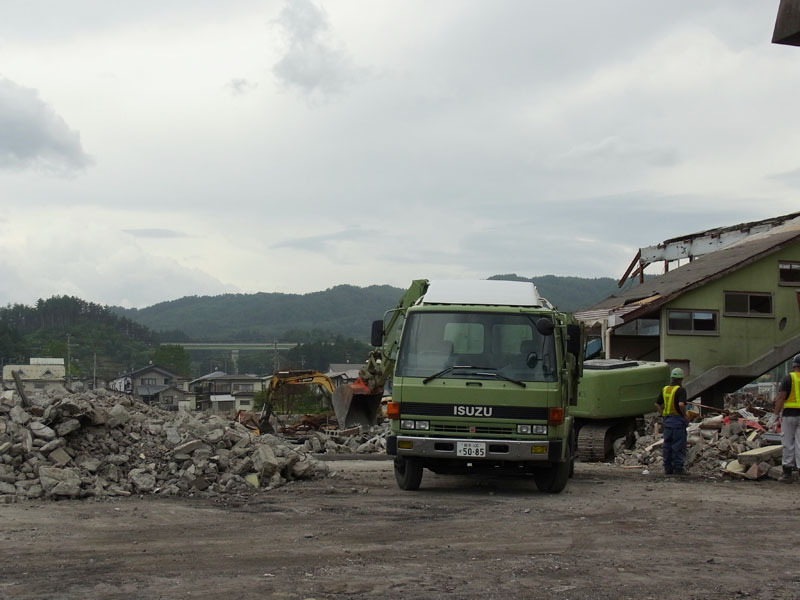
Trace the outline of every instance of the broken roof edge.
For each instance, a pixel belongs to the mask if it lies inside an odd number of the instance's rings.
[[[666,244],[684,241],[700,237],[717,235],[731,231],[736,231],[749,230],[760,226],[771,225],[777,227],[795,219],[800,218],[800,212],[796,212],[788,214],[756,221],[746,222],[734,225],[714,228],[690,234],[679,236],[665,240],[655,246],[658,247]]]
[[[666,278],[674,277],[683,270],[691,269],[717,259],[722,255],[727,255],[745,245],[777,234],[791,232],[784,239],[740,260],[735,261],[722,268],[707,275],[664,293],[645,293],[641,296],[632,298],[621,295],[612,295],[582,311],[575,312],[575,317],[584,322],[583,314],[597,314],[605,310],[607,316],[616,315],[625,323],[635,320],[650,313],[677,297],[698,288],[707,283],[718,280],[731,272],[744,267],[779,251],[788,245],[797,242],[800,237],[800,219],[797,225],[780,232],[772,231],[742,240],[718,251],[698,258],[691,262],[650,280],[647,285],[652,285]],[[602,306],[613,299],[619,300],[616,304],[609,306]]]
[[[715,228],[703,231],[670,238],[658,244],[639,248],[629,266],[618,282],[618,287],[622,287],[627,280],[636,278],[643,279],[645,269],[653,264],[663,262],[667,265],[671,262],[702,257],[760,236],[767,235],[791,229],[800,229],[800,212],[797,212],[761,220],[742,223],[735,225]]]

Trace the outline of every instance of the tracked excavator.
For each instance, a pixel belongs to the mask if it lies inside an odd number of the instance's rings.
[[[270,422],[270,417],[273,413],[273,405],[274,397],[284,386],[303,385],[316,385],[327,399],[331,399],[334,393],[334,385],[331,379],[323,373],[313,370],[291,370],[276,372],[270,380],[267,390],[266,399],[260,415],[259,428],[262,433],[271,433],[275,431]]]
[[[372,322],[371,343],[374,348],[369,354],[365,363],[359,371],[359,376],[353,383],[339,386],[333,393],[332,403],[340,428],[359,426],[369,427],[376,424],[387,380],[391,378],[399,349],[400,338],[408,309],[423,296],[428,285],[428,280],[414,280],[395,307],[386,312],[383,320]]]

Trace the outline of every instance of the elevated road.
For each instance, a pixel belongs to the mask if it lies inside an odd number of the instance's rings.
[[[235,350],[242,351],[254,351],[273,350],[284,351],[292,349],[300,344],[296,342],[268,343],[234,342],[174,342],[166,341],[159,345],[177,345],[181,346],[186,350],[226,350],[231,351]]]

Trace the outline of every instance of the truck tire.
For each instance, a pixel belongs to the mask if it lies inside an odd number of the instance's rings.
[[[401,490],[412,491],[417,490],[420,486],[423,474],[423,468],[419,460],[415,458],[410,458],[397,456],[394,460],[394,470],[397,483]]]
[[[543,492],[550,493],[560,493],[565,487],[569,479],[572,461],[568,459],[563,462],[558,463],[550,467],[539,469],[533,473],[534,480],[538,489]]]

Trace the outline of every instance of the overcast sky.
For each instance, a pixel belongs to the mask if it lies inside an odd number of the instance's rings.
[[[345,283],[406,285],[415,278],[484,278],[497,273],[620,277],[638,248],[686,233],[800,211],[800,128],[796,127],[800,94],[800,48],[770,44],[779,0],[673,0],[655,3],[638,0],[386,0],[139,0],[130,3],[101,0],[4,0],[0,12],[0,303],[31,303],[60,293],[99,303],[141,307],[185,296],[257,291],[306,293]]]

